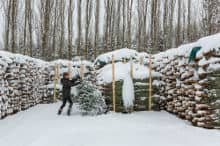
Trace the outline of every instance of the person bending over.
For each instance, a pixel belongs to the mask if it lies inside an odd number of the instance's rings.
[[[71,110],[72,108],[73,102],[71,98],[71,87],[76,85],[80,83],[78,80],[79,78],[79,76],[75,77],[74,79],[70,80],[70,76],[68,72],[66,72],[63,74],[63,78],[61,80],[62,86],[63,84],[62,94],[63,98],[62,96],[62,104],[60,108],[59,109],[58,114],[59,116],[62,112],[62,111],[66,104],[66,102],[69,102],[69,106],[68,108],[67,115],[70,115],[71,114]]]

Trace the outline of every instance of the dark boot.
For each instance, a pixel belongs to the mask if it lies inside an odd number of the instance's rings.
[[[70,116],[71,114],[71,108],[69,108],[67,112],[67,115]]]
[[[59,108],[58,115],[61,115],[62,111],[62,109],[60,109]]]

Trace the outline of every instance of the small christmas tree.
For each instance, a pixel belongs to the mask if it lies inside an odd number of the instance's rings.
[[[88,80],[89,79],[84,79],[81,84],[80,86],[79,103],[79,107],[83,115],[97,115],[105,113],[107,111],[107,107],[105,101],[105,97],[101,95],[103,94],[101,92],[93,82]]]

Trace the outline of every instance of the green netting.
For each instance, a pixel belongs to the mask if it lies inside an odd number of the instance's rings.
[[[192,49],[191,53],[190,51],[189,62],[193,61],[196,57],[197,52],[203,47],[200,46],[199,46],[192,48]]]

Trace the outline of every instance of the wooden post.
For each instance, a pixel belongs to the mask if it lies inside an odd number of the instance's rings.
[[[124,57],[123,59],[123,63],[126,63],[126,59]]]
[[[71,78],[71,63],[68,63],[68,73],[70,76]]]
[[[139,59],[140,66],[141,65],[143,65],[143,59],[142,55]]]
[[[130,75],[133,80],[133,64],[132,55],[130,58]]]
[[[84,66],[82,62],[81,61],[80,70],[80,76],[82,80],[84,77]]]
[[[54,69],[54,85],[53,98],[54,103],[56,100],[56,88],[58,77],[58,66],[59,65],[55,64]]]
[[[150,112],[152,105],[152,60],[151,55],[150,53],[149,60],[149,90],[148,105],[148,109]]]
[[[115,98],[116,100],[115,93],[115,66],[114,59],[114,55],[112,55],[112,100],[113,110],[115,113],[116,109],[116,103],[114,102],[116,102]]]

